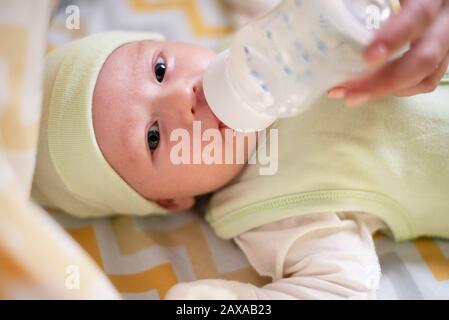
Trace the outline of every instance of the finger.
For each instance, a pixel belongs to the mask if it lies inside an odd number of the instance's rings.
[[[403,5],[401,11],[387,22],[375,36],[371,43],[364,51],[364,56],[369,65],[379,65],[384,63],[390,55],[400,48],[404,47],[407,43],[418,39],[433,21],[439,10],[442,5],[443,0],[414,0],[412,1],[406,1]]]
[[[345,88],[346,90],[346,100],[359,100],[360,95],[366,98],[363,100],[374,98],[380,98],[391,94],[395,91],[407,87],[413,86],[419,83],[424,77],[416,79],[417,75],[413,72],[413,68],[407,68],[407,66],[412,65],[411,59],[404,56],[402,59],[387,63],[384,67],[370,74],[363,78],[360,78],[347,84]],[[400,70],[407,69],[407,74]]]
[[[449,54],[440,66],[435,73],[427,77],[422,82],[415,86],[394,92],[394,95],[400,97],[410,96],[422,93],[427,93],[432,92],[439,86],[440,82],[447,70],[449,65]]]
[[[424,37],[415,43],[410,51],[409,51],[400,59],[390,62],[385,66],[370,75],[347,84],[346,88],[347,96],[353,94],[364,94],[369,93],[374,98],[382,97],[391,94],[396,91],[415,86],[422,82],[426,78],[435,73],[442,62],[449,52],[449,38],[447,35],[449,31],[449,6],[445,6],[436,20]]]
[[[381,76],[384,74],[380,71],[379,73],[364,74],[343,83],[339,84],[336,88],[354,87],[358,85],[362,86],[363,81],[368,81],[374,78],[376,74]],[[400,38],[402,30],[400,27],[398,31],[395,31],[395,26],[400,26],[401,20],[392,19],[389,23],[394,20],[400,22],[393,24],[391,30],[388,25],[384,26],[382,30],[378,33],[377,37],[379,37],[380,42],[382,37],[382,32],[388,32],[388,34],[395,35]],[[409,8],[412,2],[414,5],[416,2],[420,2],[422,0],[409,0],[407,1],[401,1],[401,4],[403,4],[403,8]],[[449,2],[446,0],[444,5],[446,10],[447,10]],[[401,14],[394,18],[405,19],[401,16],[403,11],[401,11]],[[411,31],[411,28],[406,25],[404,29]],[[371,43],[375,43],[378,40],[374,39]],[[443,28],[439,28],[443,33],[445,32]],[[415,47],[413,44],[411,50]],[[390,64],[389,68],[392,65]]]

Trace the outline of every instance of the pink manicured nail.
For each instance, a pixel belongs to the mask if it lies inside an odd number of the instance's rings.
[[[346,93],[346,89],[344,88],[337,88],[330,90],[328,93],[328,98],[333,99],[341,99],[345,97]]]
[[[346,103],[345,103],[347,107],[356,107],[361,105],[369,101],[371,97],[370,94],[366,93],[361,93],[359,94],[355,94],[348,97],[347,96]]]
[[[377,67],[377,66],[381,65],[387,61],[389,55],[387,47],[383,44],[382,43],[378,43],[371,46],[366,50],[365,57],[368,64],[371,68]]]

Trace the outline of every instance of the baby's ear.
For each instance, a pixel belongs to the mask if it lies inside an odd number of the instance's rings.
[[[168,199],[157,200],[156,203],[172,212],[181,211],[187,210],[193,207],[195,203],[195,199],[194,197],[190,197],[188,198]]]

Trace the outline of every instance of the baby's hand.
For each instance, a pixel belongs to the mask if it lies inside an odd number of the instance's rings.
[[[329,98],[345,98],[348,106],[356,106],[364,103],[371,99],[381,98],[388,95],[407,96],[434,91],[447,70],[449,63],[449,0],[401,0],[402,10],[388,22],[384,25],[364,52],[365,59],[373,71],[359,78],[340,85],[329,92]],[[398,59],[387,63],[388,57],[401,47],[405,46],[410,41],[411,49]]]

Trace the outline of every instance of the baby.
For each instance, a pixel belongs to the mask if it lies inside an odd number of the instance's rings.
[[[219,280],[203,280],[175,285],[167,294],[167,299],[374,299],[381,273],[372,238],[373,232],[382,231],[399,241],[422,236],[449,237],[449,87],[442,85],[432,94],[400,99],[392,98],[370,103],[365,108],[351,109],[323,98],[299,117],[277,121],[270,129],[279,133],[266,139],[253,140],[250,133],[232,132],[213,114],[204,97],[201,79],[214,53],[209,49],[189,44],[165,41],[159,35],[143,33],[105,32],[75,41],[52,52],[47,58],[44,105],[33,191],[33,197],[43,206],[64,211],[79,217],[95,217],[118,214],[165,214],[192,208],[197,196],[213,192],[206,219],[220,237],[234,240],[260,275],[272,278],[272,282],[260,288],[247,283]],[[173,151],[179,142],[171,134],[181,128],[193,140],[195,123],[200,123],[201,133],[216,131],[223,157],[231,152],[233,161],[222,163],[201,161],[197,163],[173,161]],[[249,160],[268,144],[277,144],[278,170],[273,175],[260,175],[260,165]],[[188,149],[190,158],[209,147],[203,140],[198,150]],[[239,138],[246,148],[237,148]]]

